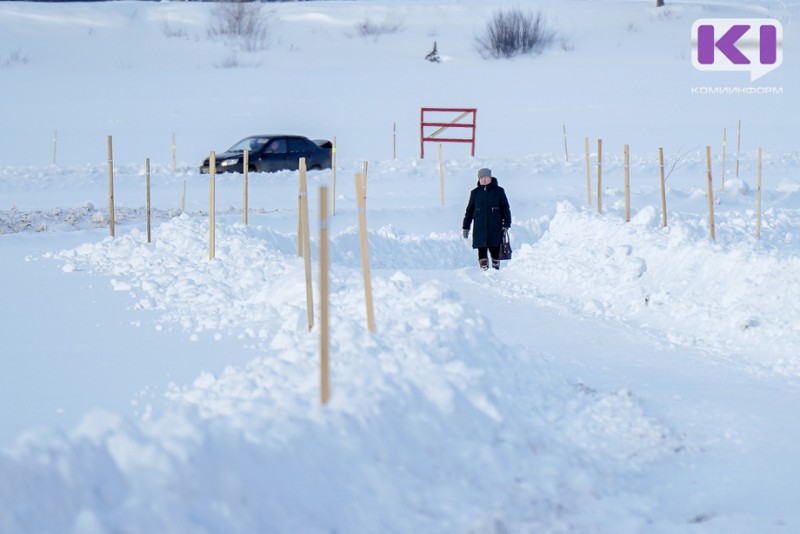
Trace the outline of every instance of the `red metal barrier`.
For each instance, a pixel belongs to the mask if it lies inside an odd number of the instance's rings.
[[[420,135],[421,159],[424,159],[424,146],[425,142],[435,142],[442,143],[446,142],[463,143],[470,143],[471,147],[471,156],[475,156],[476,108],[421,108],[420,117]],[[468,133],[469,137],[436,137],[441,133],[450,128],[470,129]],[[438,129],[432,133],[426,135],[426,128],[429,129],[437,126]],[[430,119],[432,114],[438,120],[426,120],[426,113]],[[453,117],[456,113],[460,114],[454,117],[448,122],[443,122],[448,118]],[[465,118],[472,122],[459,122]]]

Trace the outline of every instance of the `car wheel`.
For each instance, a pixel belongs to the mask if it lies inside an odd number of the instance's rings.
[[[312,166],[311,166],[309,170],[322,170],[322,167],[320,165],[316,164]]]

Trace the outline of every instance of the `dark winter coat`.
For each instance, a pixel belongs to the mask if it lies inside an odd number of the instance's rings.
[[[502,241],[502,229],[511,227],[511,216],[509,203],[503,188],[498,185],[496,178],[492,177],[491,182],[485,186],[480,185],[471,191],[463,222],[462,229],[468,230],[473,222],[472,243],[472,248],[493,247],[500,246]]]

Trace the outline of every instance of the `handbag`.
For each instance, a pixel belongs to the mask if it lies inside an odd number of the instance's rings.
[[[512,247],[511,247],[508,235],[508,229],[503,227],[502,240],[499,255],[499,260],[510,260],[512,257]]]

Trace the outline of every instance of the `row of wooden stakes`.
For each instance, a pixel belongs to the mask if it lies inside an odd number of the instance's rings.
[[[714,196],[712,174],[711,146],[706,146],[707,190],[708,202],[710,235],[712,239],[716,240],[714,209]],[[630,163],[629,159],[630,153],[629,145],[625,144],[623,149],[625,216],[626,223],[630,221]],[[667,227],[667,215],[665,181],[666,183],[663,147],[659,147],[658,152],[660,175],[660,182],[662,226]],[[598,139],[597,146],[596,178],[597,188],[597,213],[603,213],[602,156],[602,139]],[[757,156],[757,216],[756,235],[760,240],[761,232],[761,212],[762,170],[762,149],[758,147]],[[585,137],[585,151],[587,190],[587,205],[592,206],[592,180],[589,143],[589,139]]]

